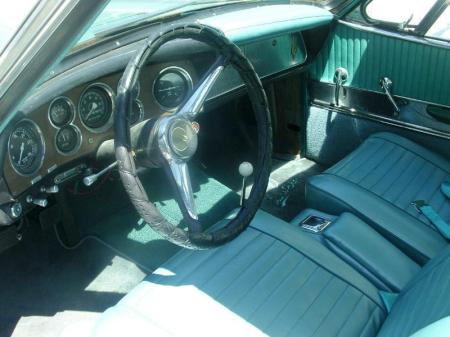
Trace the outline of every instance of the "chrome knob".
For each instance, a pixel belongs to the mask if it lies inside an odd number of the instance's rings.
[[[21,216],[23,211],[22,204],[19,202],[15,202],[17,203],[12,204],[10,208],[10,213],[13,218],[17,218]]]
[[[343,85],[347,80],[349,75],[347,70],[342,67],[340,67],[335,70],[334,78],[335,86],[335,105],[339,107],[339,104],[341,88]],[[344,92],[344,97],[345,95],[345,90]]]
[[[46,207],[48,204],[48,200],[44,198],[35,198],[30,195],[28,195],[26,199],[27,202],[42,207]]]
[[[42,186],[41,188],[41,192],[44,193],[51,194],[55,194],[59,192],[59,186],[57,185],[54,185],[50,186],[46,186],[48,187]]]

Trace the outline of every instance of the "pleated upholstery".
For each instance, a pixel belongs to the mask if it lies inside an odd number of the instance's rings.
[[[229,244],[216,250],[196,252],[182,252],[129,294],[115,307],[106,312],[97,330],[97,337],[120,329],[122,316],[128,319],[132,314],[153,325],[147,329],[154,331],[155,325],[168,336],[256,336],[265,335],[276,336],[329,337],[375,336],[385,318],[385,312],[381,305],[350,283],[326,269],[287,243],[257,229],[249,228],[240,237]],[[354,271],[353,278],[358,279],[359,275]],[[324,248],[325,254],[332,254]]]
[[[334,72],[339,66],[348,69],[349,77],[346,85],[353,87],[375,91],[380,91],[379,82],[380,78],[386,76],[394,82],[394,93],[401,96],[423,100],[429,102],[450,106],[450,96],[448,92],[450,85],[450,49],[445,47],[433,46],[396,38],[373,32],[358,29],[338,22],[328,41],[315,61],[314,67],[312,67],[312,78],[324,82],[333,83]]]
[[[400,295],[379,334],[379,337],[408,337],[417,331],[445,317],[450,316],[450,245],[441,254],[431,261],[411,283],[407,289]],[[445,336],[450,335],[449,330]]]
[[[305,187],[306,201],[309,208],[317,209],[330,214],[352,213],[370,225],[387,239],[420,265],[423,265],[439,253],[448,243],[445,239],[427,219],[415,209],[411,202],[423,200],[430,204],[446,222],[450,222],[450,200],[441,192],[441,183],[450,179],[450,161],[403,137],[390,133],[383,132],[372,135],[350,154],[332,167],[321,174],[310,178]]]
[[[432,206],[440,215],[443,219],[450,223],[450,200],[440,191],[441,183],[450,178],[450,162],[405,139],[391,134],[381,133],[372,136],[350,155],[327,171],[326,173],[338,176],[380,197],[389,203],[396,206],[411,216],[418,219],[424,224],[434,229],[433,225],[410,204],[416,200],[424,200]]]

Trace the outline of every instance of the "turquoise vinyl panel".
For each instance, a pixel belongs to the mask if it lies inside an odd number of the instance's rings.
[[[380,77],[388,76],[393,82],[393,93],[397,95],[433,103],[450,106],[450,49],[442,47],[401,39],[351,27],[345,24],[339,23],[322,50],[312,68],[312,78],[325,82],[332,83],[336,67],[345,67],[349,72],[349,79],[345,85],[358,88],[376,91],[380,91],[379,83]]]
[[[274,37],[309,29],[323,25],[329,24],[333,19],[333,15],[328,11],[318,7],[306,5],[271,5],[267,6],[254,7],[247,9],[209,17],[200,21],[201,23],[212,26],[223,31],[226,36],[234,42],[239,44],[265,40]]]

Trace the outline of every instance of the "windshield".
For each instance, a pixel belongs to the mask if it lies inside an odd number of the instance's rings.
[[[1,54],[11,38],[13,37],[15,33],[19,28],[36,5],[38,0],[22,0],[10,2],[2,3],[2,9],[0,12],[0,54]]]
[[[166,16],[176,15],[188,11],[214,5],[251,1],[252,0],[219,0],[215,1],[207,0],[141,0],[111,0],[105,9],[97,18],[93,24],[77,43],[80,44],[95,37],[114,32],[117,29],[139,21],[145,20],[162,19]]]

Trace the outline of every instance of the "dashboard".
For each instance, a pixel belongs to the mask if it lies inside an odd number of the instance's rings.
[[[4,161],[3,171],[5,179],[13,196],[17,196],[60,167],[82,157],[92,155],[103,142],[113,138],[113,115],[115,106],[115,92],[122,73],[116,73],[76,87],[59,95],[18,121],[11,130],[8,141],[8,159]],[[197,80],[197,70],[189,60],[148,65],[134,91],[134,99],[129,118],[130,125],[134,125],[143,120],[174,111],[188,96]],[[70,174],[65,177],[63,172],[53,177],[53,183],[58,184],[69,178]]]
[[[19,111],[0,135],[0,145],[4,147],[0,155],[3,173],[0,182],[0,225],[8,225],[37,205],[45,208],[49,194],[58,192],[59,186],[76,177],[80,178],[96,170],[101,170],[115,160],[112,155],[106,162],[98,162],[100,153],[105,144],[112,148],[116,88],[126,66],[131,58],[150,34],[158,34],[160,26],[151,26],[129,32],[67,56],[49,75],[47,79],[26,98]],[[316,7],[300,5],[272,6],[254,6],[250,3],[200,13],[197,18],[204,23],[222,30],[233,42],[237,43],[263,81],[277,78],[307,64],[308,56],[317,52],[327,35],[328,28],[333,18],[328,11]],[[133,104],[128,120],[131,125],[175,111],[190,94],[203,75],[216,59],[216,53],[203,43],[187,39],[171,41],[160,48],[141,72],[141,77],[133,92]],[[232,67],[227,67],[220,76],[208,96],[206,104],[216,99],[227,100],[233,97],[232,93],[245,93],[238,73]],[[196,21],[194,17],[181,17],[177,23]]]

